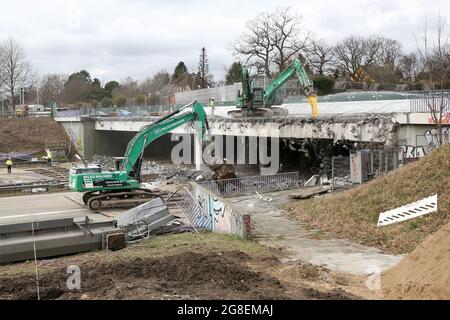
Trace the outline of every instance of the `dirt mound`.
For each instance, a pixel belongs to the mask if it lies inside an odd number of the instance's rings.
[[[227,251],[223,253],[211,252],[203,253],[187,252],[155,258],[123,258],[101,262],[97,259],[79,263],[81,274],[81,291],[68,291],[66,284],[69,275],[60,263],[56,269],[44,269],[40,271],[40,297],[45,300],[60,299],[104,300],[119,299],[211,299],[215,300],[228,299],[272,300],[277,299],[353,299],[358,298],[339,289],[320,290],[294,282],[291,278],[279,280],[276,275],[268,272],[270,268],[266,260],[254,258],[240,251]],[[28,300],[38,298],[34,273],[0,276],[0,299],[11,299]],[[255,269],[250,267],[248,263],[261,265]],[[311,273],[310,266],[306,273]],[[304,268],[302,264],[297,268]],[[73,261],[66,264],[72,265]]]
[[[382,285],[388,297],[394,299],[450,299],[450,224],[448,224],[434,234],[430,236],[415,250],[404,259],[396,266],[386,272],[382,278]]]
[[[50,118],[26,118],[8,119],[0,118],[0,152],[5,153],[14,152],[24,152],[28,151],[39,152],[44,151],[47,144],[59,144],[63,141],[67,143],[70,141],[69,137],[59,123]]]
[[[448,191],[450,187],[450,145],[445,145],[419,161],[409,164],[383,177],[378,178],[367,184],[343,193],[317,199],[308,200],[289,205],[291,212],[301,220],[341,238],[351,239],[366,245],[375,246],[392,253],[410,253],[429,235],[435,232],[450,221],[450,195]],[[411,203],[439,193],[439,212],[426,216],[381,228],[377,227],[379,213]]]
[[[96,299],[119,299],[128,298],[159,299],[168,296],[181,295],[191,297],[212,299],[239,298],[269,298],[273,299],[286,298],[283,294],[283,287],[278,280],[266,274],[252,271],[238,262],[244,258],[242,254],[230,253],[219,254],[215,253],[204,254],[188,252],[184,254],[152,259],[144,259],[136,258],[129,260],[120,260],[107,263],[86,263],[80,266],[81,272],[81,292],[76,293],[70,292],[66,289],[66,281],[68,276],[65,269],[42,274],[40,281],[40,293],[42,299],[79,299],[84,295]],[[36,289],[34,277],[30,275],[11,278],[0,278],[0,296],[16,299],[36,299]]]

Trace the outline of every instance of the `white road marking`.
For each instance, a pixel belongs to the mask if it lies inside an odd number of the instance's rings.
[[[86,211],[86,209],[74,209],[72,210],[67,210],[48,212],[36,213],[30,214],[16,215],[8,216],[4,216],[0,217],[0,219],[17,218],[29,217],[34,216],[44,215],[48,215],[64,213],[75,212]]]

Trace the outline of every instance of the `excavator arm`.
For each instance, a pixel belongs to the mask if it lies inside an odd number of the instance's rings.
[[[295,74],[305,92],[308,102],[312,108],[312,117],[315,118],[319,115],[318,114],[317,97],[314,91],[313,83],[308,77],[307,73],[299,59],[294,59],[290,64],[277,78],[272,81],[266,89],[264,95],[265,106],[271,106],[274,101],[277,89],[278,89],[288,80]]]
[[[205,110],[199,102],[193,102],[192,104],[185,106],[152,124],[142,128],[138,134],[129,142],[120,170],[125,171],[129,176],[139,180],[142,158],[145,148],[156,139],[168,133],[174,129],[186,123],[190,122],[199,124],[196,129],[198,129],[202,139],[203,139],[203,135],[208,127]],[[192,107],[192,111],[181,113],[182,110]]]

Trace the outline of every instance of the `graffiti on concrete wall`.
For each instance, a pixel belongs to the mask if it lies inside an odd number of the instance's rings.
[[[201,191],[202,190],[197,190],[197,196],[196,194],[197,202],[198,204],[201,209],[196,216],[194,225],[198,227],[204,227],[208,229],[212,229],[212,224],[213,222],[209,210],[209,196]],[[206,226],[205,224],[206,221]]]
[[[431,150],[439,146],[439,137],[437,129],[431,129],[433,130],[429,130],[425,131],[424,135],[427,142],[427,145]],[[449,136],[450,132],[449,128],[444,127],[443,129],[442,127],[442,143],[444,144],[448,144],[449,142]]]
[[[430,153],[441,144],[439,142],[439,137],[437,129],[431,129],[425,131],[423,136],[417,136],[419,137],[423,137],[425,141],[424,145],[420,146],[415,146],[407,145],[401,146],[403,154],[403,159],[409,159],[420,158],[425,156]],[[446,144],[450,143],[450,128],[444,127],[442,130],[442,144]]]
[[[450,124],[450,112],[446,112],[442,115],[441,124]],[[440,121],[439,120],[437,121],[432,117],[430,116],[428,120],[429,123],[432,124],[438,124],[436,123]],[[447,102],[447,105],[450,101],[449,99]]]
[[[401,146],[403,154],[403,158],[406,159],[412,159],[424,157],[427,153],[427,151],[425,147],[405,146]]]
[[[205,217],[208,217],[210,222],[207,228],[212,231],[222,233],[239,236],[245,238],[251,237],[251,219],[249,215],[243,215],[230,205],[226,201],[210,191],[200,186],[195,184],[195,195],[198,206],[202,209],[195,219],[198,221],[204,221]]]

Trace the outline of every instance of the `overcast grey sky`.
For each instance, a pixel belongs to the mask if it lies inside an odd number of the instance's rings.
[[[303,25],[321,38],[333,43],[350,34],[367,35],[377,33],[399,40],[403,45],[405,51],[415,50],[414,32],[420,29],[426,16],[431,20],[440,10],[443,17],[450,17],[450,0],[352,0],[348,1],[258,0],[192,0],[188,1],[176,0],[155,1],[149,0],[38,0],[0,0],[0,41],[12,37],[20,41],[26,50],[29,59],[41,75],[52,73],[70,73],[84,69],[104,81],[125,79],[128,75],[140,81],[162,69],[172,72],[178,61],[184,60],[190,71],[196,71],[201,47],[206,46],[210,64],[210,69],[216,80],[223,80],[225,68],[233,62],[233,57],[228,49],[228,44],[237,38],[245,29],[245,24],[259,12],[271,10],[279,6],[289,6],[303,16]]]

